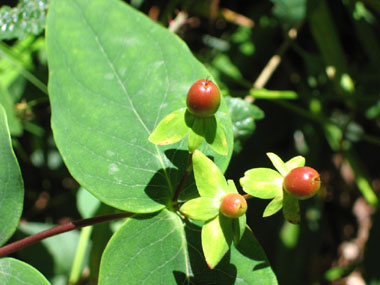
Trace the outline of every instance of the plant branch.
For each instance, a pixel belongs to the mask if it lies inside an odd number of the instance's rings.
[[[254,197],[249,194],[243,194],[245,195],[241,195],[247,200],[252,198]]]
[[[182,11],[178,13],[175,19],[170,21],[168,29],[172,32],[177,33],[180,28],[186,23],[188,16],[186,12]]]
[[[179,197],[179,195],[187,178],[189,174],[192,170],[192,166],[191,168],[192,162],[192,154],[193,156],[192,152],[189,157],[186,169],[178,185],[174,196],[172,200],[173,203],[176,203]]]
[[[272,75],[279,65],[281,61],[283,56],[288,49],[291,43],[297,36],[298,31],[302,24],[302,22],[289,30],[288,35],[286,39],[275,53],[268,62],[256,80],[253,85],[253,89],[260,89],[264,87],[271,77]],[[244,99],[248,102],[253,102],[254,98],[249,95]]]
[[[125,212],[121,212],[123,213],[118,213],[99,216],[86,219],[83,219],[67,223],[67,224],[56,226],[47,230],[41,232],[30,236],[0,248],[0,257],[7,255],[28,246],[40,241],[46,238],[66,232],[84,227],[106,222],[118,219],[129,217],[135,213]]]

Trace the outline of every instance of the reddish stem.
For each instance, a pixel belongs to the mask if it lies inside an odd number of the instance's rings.
[[[241,195],[247,200],[252,198],[254,197],[249,194],[243,194],[245,195]]]
[[[183,186],[188,176],[191,171],[192,157],[192,152],[189,157],[187,166],[185,171],[176,189],[175,195],[174,196],[172,200],[173,203],[176,203],[178,199]]]
[[[23,239],[7,245],[0,248],[0,257],[7,255],[28,246],[40,241],[46,238],[76,229],[80,229],[80,228],[110,221],[123,218],[132,216],[134,213],[125,212],[121,212],[123,213],[118,213],[99,216],[70,222],[66,224],[57,226],[44,231],[25,238]]]

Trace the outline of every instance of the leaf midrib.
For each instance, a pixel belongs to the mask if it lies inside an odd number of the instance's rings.
[[[81,17],[89,28],[92,33],[97,44],[107,63],[116,77],[117,81],[125,95],[131,107],[131,109],[142,126],[149,136],[151,133],[139,114],[136,109],[123,82],[120,77],[120,74],[118,73],[100,41],[98,36],[96,32],[88,20],[83,11],[81,6],[79,5],[77,0],[73,0],[78,9],[83,17]],[[165,175],[165,181],[166,179],[171,194],[173,195],[174,190],[169,176],[163,161],[162,156],[162,152],[160,152],[157,145],[155,145],[155,149],[157,153],[157,157],[159,160],[161,166]]]

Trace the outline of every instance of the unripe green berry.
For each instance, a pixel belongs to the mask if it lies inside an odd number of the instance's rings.
[[[223,197],[220,208],[220,212],[224,215],[230,218],[237,218],[245,214],[247,210],[247,203],[245,198],[241,195],[237,193],[231,193]]]
[[[291,170],[284,178],[283,187],[288,193],[301,200],[309,198],[316,194],[320,187],[321,183],[320,178],[320,174],[314,169],[310,167],[299,167]]]
[[[194,115],[200,117],[208,117],[214,115],[218,109],[220,104],[220,93],[218,87],[211,81],[207,79],[202,79],[195,82],[191,87],[188,92],[187,99],[187,106],[189,111]]]

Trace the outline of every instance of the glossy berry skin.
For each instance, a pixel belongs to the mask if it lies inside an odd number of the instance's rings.
[[[290,194],[299,199],[303,200],[311,197],[316,194],[316,193],[320,188],[321,183],[320,178],[320,174],[314,169],[310,167],[299,167],[293,169],[285,176],[283,184],[284,189]]]
[[[220,93],[218,87],[211,81],[207,79],[202,79],[195,82],[191,87],[188,92],[187,99],[187,106],[189,111],[194,115],[200,117],[208,117],[214,115],[218,109],[220,104]]]
[[[222,200],[220,208],[220,212],[224,215],[230,218],[237,218],[245,214],[247,210],[247,203],[245,198],[241,195],[237,193],[230,193],[232,194],[227,194]]]

